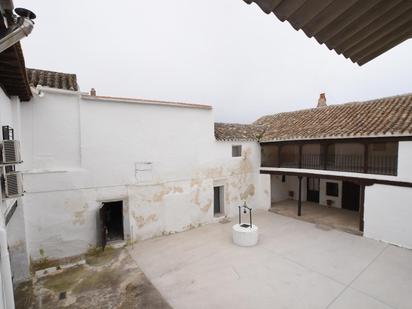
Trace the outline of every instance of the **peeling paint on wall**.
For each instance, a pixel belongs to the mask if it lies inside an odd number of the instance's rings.
[[[82,210],[74,212],[73,215],[73,224],[76,225],[84,225],[86,221],[85,215],[88,208],[88,207],[89,206],[85,205]]]
[[[212,205],[212,201],[213,200],[209,199],[206,204],[206,205],[200,208],[201,210],[202,211],[207,213],[211,207]]]
[[[247,200],[249,196],[250,197],[253,197],[255,194],[255,186],[252,184],[250,184],[244,192],[240,195],[242,201],[243,200]]]
[[[149,224],[158,221],[158,217],[156,214],[152,214],[146,217],[146,218],[143,216],[138,216],[134,213],[136,212],[132,212],[132,215],[139,229],[143,228],[146,224]]]

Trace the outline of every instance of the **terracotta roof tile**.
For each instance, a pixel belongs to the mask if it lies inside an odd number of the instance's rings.
[[[281,113],[262,117],[253,124],[265,127],[260,140],[264,142],[268,141],[285,140],[306,139],[329,138],[338,138],[398,135],[412,135],[412,93],[403,95],[372,100],[364,102],[357,102],[303,110],[292,112]]]
[[[52,88],[61,89],[65,90],[78,91],[79,89],[77,82],[77,78],[75,74],[71,74],[58,72],[34,69],[27,69],[27,75],[29,80],[29,84],[34,87],[39,85]]]
[[[215,139],[222,141],[257,141],[260,137],[263,132],[263,128],[258,125],[227,123],[215,123]]]

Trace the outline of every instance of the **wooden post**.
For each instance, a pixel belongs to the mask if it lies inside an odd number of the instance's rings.
[[[324,159],[323,165],[323,169],[326,170],[327,170],[328,153],[328,150],[329,144],[324,144],[322,148],[323,148],[323,161]]]
[[[298,200],[298,216],[301,216],[302,208],[302,191],[301,193],[302,189],[302,176],[298,176],[299,181],[299,185]]]
[[[359,229],[362,233],[364,230],[364,211],[365,193],[365,186],[364,184],[360,184],[360,205],[359,209],[360,215]]]
[[[283,146],[279,145],[278,148],[278,166],[280,169],[281,165],[281,147]]]
[[[368,167],[369,163],[368,165],[369,150],[368,148],[369,148],[367,143],[364,143],[364,167],[363,171],[364,173],[368,173]]]

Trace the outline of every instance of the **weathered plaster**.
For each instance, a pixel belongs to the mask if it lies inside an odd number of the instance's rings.
[[[263,192],[268,190],[269,183],[261,181],[262,177],[259,173],[260,149],[257,142],[235,142],[243,146],[242,157],[232,158],[231,153],[232,142],[215,142],[212,110],[184,109],[167,106],[138,105],[127,102],[96,102],[91,99],[84,101],[76,95],[45,94],[42,98],[35,96],[31,102],[23,107],[23,142],[28,142],[24,152],[25,187],[27,191],[23,201],[27,210],[30,254],[34,260],[41,258],[39,248],[43,249],[46,257],[59,258],[81,254],[97,244],[98,211],[103,202],[123,200],[124,228],[126,240],[135,241],[160,235],[178,232],[214,221],[213,206],[213,186],[217,183],[224,185],[224,213],[228,216],[237,215],[237,206],[247,202],[252,208],[269,208]],[[136,168],[140,162],[150,162],[150,175],[140,175]],[[33,135],[39,130],[49,132],[50,136],[39,134]],[[54,135],[54,127],[59,125],[58,135]],[[65,113],[55,112],[60,106]],[[62,149],[53,149],[61,144]],[[34,133],[32,127],[38,128]]]

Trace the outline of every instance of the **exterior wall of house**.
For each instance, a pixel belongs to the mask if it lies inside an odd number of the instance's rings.
[[[182,231],[199,225],[216,221],[213,212],[213,186],[224,186],[224,211],[227,216],[237,215],[237,206],[245,201],[254,208],[268,208],[270,204],[270,185],[269,176],[259,174],[260,158],[260,148],[257,142],[215,142],[213,115],[210,109],[184,108],[127,102],[115,102],[89,97],[82,97],[77,93],[43,89],[44,97],[35,96],[32,101],[22,107],[23,129],[23,140],[29,144],[24,149],[24,155],[28,158],[24,164],[26,193],[24,199],[27,221],[30,255],[34,260],[42,258],[61,258],[81,254],[98,244],[98,211],[104,201],[123,200],[123,205],[125,237],[127,241],[136,241],[154,236]],[[242,157],[232,158],[232,145],[242,145]]]
[[[320,179],[320,191],[319,204],[327,206],[328,204],[327,200],[331,200],[332,202],[331,206],[333,207],[340,208],[342,207],[342,181],[338,181],[327,179]],[[338,185],[338,196],[328,196],[326,187],[328,182],[335,183],[339,184]]]
[[[271,175],[271,202],[274,203],[289,199],[298,200],[299,192],[299,181],[297,176],[285,176],[285,182],[282,182],[282,176],[278,175]],[[306,177],[303,177],[302,182],[302,201],[306,201],[307,195],[307,181]],[[290,192],[293,192],[293,196],[290,196]]]
[[[297,176],[285,176],[285,182],[282,182],[282,176],[278,175],[271,175],[271,202],[274,203],[289,199],[298,200],[299,185]],[[342,182],[333,180],[325,179],[320,179],[319,198],[319,204],[327,206],[328,205],[327,200],[332,200],[333,202],[331,206],[334,207],[341,208],[342,192]],[[326,182],[331,182],[338,183],[339,191],[339,195],[336,197],[326,195]],[[307,178],[303,176],[302,183],[302,201],[307,201]],[[293,191],[293,199],[289,195],[289,191]]]
[[[6,228],[12,274],[14,283],[17,283],[26,279],[29,277],[29,263],[26,240],[26,233],[24,215],[24,210],[22,206],[20,198],[6,199],[5,198],[1,189],[0,192],[0,228]],[[8,98],[0,87],[0,129],[4,126],[10,126],[14,129],[15,139],[20,140],[20,102],[18,98]],[[5,217],[15,203],[19,203],[13,215],[7,225],[6,224]],[[3,174],[3,168],[1,168],[0,174]],[[17,171],[20,166],[16,166]],[[3,140],[1,135],[0,140]]]
[[[364,231],[364,236],[370,238],[387,242],[407,248],[412,249],[412,227],[411,223],[412,215],[412,209],[411,205],[412,195],[412,188],[399,187],[383,185],[373,185],[365,188],[365,205],[364,220],[365,224]]]
[[[406,180],[412,181],[412,162],[411,157],[412,159],[412,141],[401,141],[400,143],[399,141],[398,152],[398,177],[403,179]]]

